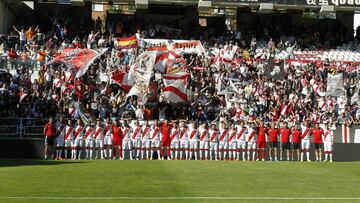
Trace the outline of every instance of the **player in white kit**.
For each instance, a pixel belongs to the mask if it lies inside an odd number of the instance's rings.
[[[246,140],[245,136],[247,133],[247,129],[246,129],[244,121],[241,121],[239,125],[236,126],[237,132],[236,140],[237,142],[237,160],[240,160],[240,152],[242,155],[242,160],[246,160],[245,154],[246,150]]]
[[[156,149],[158,160],[162,159],[160,157],[161,139],[161,130],[158,123],[158,120],[154,120],[154,124],[151,125],[150,133],[151,137],[151,154],[150,158],[152,161],[153,154]]]
[[[198,131],[200,139],[199,147],[200,151],[200,160],[208,160],[209,142],[209,132],[207,128],[207,124],[206,123],[202,123],[199,128]],[[195,158],[197,158],[196,153],[195,151]]]
[[[85,128],[85,143],[86,155],[86,159],[91,159],[93,158],[94,146],[94,127],[91,121],[90,120],[88,124]]]
[[[74,128],[74,133],[73,131],[74,137],[74,147],[75,151],[74,153],[74,157],[71,158],[74,159],[78,159],[80,160],[81,158],[84,145],[84,127],[80,118],[79,120],[78,118],[76,126]]]
[[[330,123],[328,123],[325,127],[323,137],[324,147],[325,157],[324,162],[328,161],[328,155],[329,157],[330,164],[333,160],[333,151],[334,137],[334,133]]]
[[[228,133],[229,137],[228,144],[229,142],[229,159],[231,160],[235,160],[236,158],[237,140],[236,142],[237,131],[235,127],[235,124],[233,123],[231,123],[230,128]]]
[[[191,160],[194,155],[196,161],[198,158],[197,152],[199,140],[199,135],[195,125],[195,122],[191,122],[191,123],[188,129],[189,141],[189,160]]]
[[[179,133],[180,143],[180,160],[182,160],[184,159],[183,154],[185,150],[185,159],[187,160],[189,157],[189,139],[188,130],[185,125],[185,123],[184,121],[180,121],[179,125],[179,129],[180,135]]]
[[[105,123],[104,126],[104,133],[103,131],[104,139],[104,153],[105,159],[112,159],[113,148],[112,145],[112,125],[110,119],[111,118],[107,118]]]
[[[124,121],[123,124],[122,133],[123,131],[123,147],[122,145],[123,153],[123,159],[125,156],[125,151],[128,150],[129,152],[130,161],[131,160],[133,160],[133,148],[132,143],[131,136],[133,132],[131,127],[130,127],[126,121]]]
[[[254,125],[254,123],[250,123],[248,129],[248,130],[245,136],[246,136],[247,146],[247,160],[255,160],[256,148],[256,133]],[[252,159],[251,156],[251,152],[252,154]]]
[[[75,150],[73,149],[74,143],[74,138],[73,133],[74,127],[73,129],[72,121],[69,119],[66,126],[65,127],[65,135],[64,139],[65,141],[64,145],[65,147],[65,159],[69,158],[68,157],[68,150],[72,149],[71,150],[71,157],[75,156],[73,155]]]
[[[221,160],[224,160],[228,155],[228,140],[229,136],[228,131],[226,127],[226,124],[223,120],[221,123],[220,121],[219,134],[219,147],[220,155],[219,155]]]
[[[141,159],[149,159],[152,154],[150,154],[150,146],[151,136],[150,138],[151,132],[151,128],[148,123],[148,121],[145,121],[142,127],[142,138],[141,149]]]
[[[310,162],[310,136],[311,130],[309,126],[307,121],[304,121],[303,125],[301,125],[301,162],[303,162],[304,158],[304,152],[306,152],[307,161]]]
[[[213,160],[213,154],[215,160],[218,160],[218,153],[219,141],[219,137],[218,132],[215,127],[217,125],[213,123],[211,126],[211,129],[209,131],[209,140],[210,156],[210,160]]]
[[[132,142],[132,146],[134,150],[134,155],[136,160],[139,160],[140,156],[141,140],[142,130],[140,124],[139,126],[139,121],[136,120],[134,123],[134,129],[132,133],[132,139],[131,137]]]
[[[173,126],[170,131],[170,155],[172,160],[176,160],[178,159],[179,145],[179,136],[180,134],[177,122],[175,121],[174,120]]]
[[[65,125],[63,117],[60,117],[59,121],[55,124],[57,138],[56,136],[56,156],[55,160],[62,160],[62,152],[64,147],[65,137]]]
[[[104,129],[102,125],[100,120],[98,119],[96,123],[94,134],[96,155],[95,159],[98,159],[100,154],[101,159],[104,159],[104,137],[103,135]]]

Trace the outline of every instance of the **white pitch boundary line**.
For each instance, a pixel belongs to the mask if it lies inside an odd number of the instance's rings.
[[[15,196],[0,196],[0,199],[27,199],[50,200],[360,200],[360,197],[224,197],[219,196],[217,197],[195,197],[197,196],[191,197],[150,197],[98,197],[94,196],[94,197],[89,196],[79,197],[73,197],[39,196],[29,196],[25,197]]]

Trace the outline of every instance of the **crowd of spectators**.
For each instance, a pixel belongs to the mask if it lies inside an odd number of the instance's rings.
[[[261,30],[254,27],[240,27],[239,32],[219,36],[208,33],[199,36],[206,50],[205,54],[186,56],[187,64],[187,70],[190,74],[188,89],[189,103],[174,104],[164,103],[161,94],[161,81],[157,81],[158,91],[158,99],[139,106],[135,97],[125,98],[126,92],[116,84],[108,83],[100,80],[100,76],[116,69],[128,70],[131,64],[129,58],[134,57],[137,51],[146,50],[146,45],[142,44],[142,48],[126,53],[118,66],[109,66],[109,61],[112,56],[111,51],[114,35],[102,31],[101,23],[97,22],[88,36],[80,37],[75,34],[69,35],[65,26],[57,25],[55,35],[47,37],[38,26],[26,28],[12,27],[17,34],[3,36],[6,45],[1,53],[2,57],[1,64],[8,70],[7,77],[3,77],[0,84],[0,117],[9,118],[13,117],[32,118],[38,119],[63,116],[70,117],[72,101],[80,101],[86,112],[97,118],[110,118],[124,117],[141,120],[148,119],[184,119],[200,121],[210,121],[217,120],[220,116],[230,119],[238,119],[272,121],[282,120],[293,123],[309,120],[322,123],[335,122],[354,124],[360,124],[360,109],[354,97],[358,94],[359,72],[359,66],[355,65],[351,68],[338,68],[327,62],[317,63],[309,63],[300,66],[285,62],[284,80],[275,80],[264,76],[264,70],[267,60],[253,60],[259,39],[266,40],[267,46],[262,52],[266,55],[292,47],[298,50],[310,47],[318,47],[335,46],[339,43],[351,39],[339,32],[333,31],[335,37],[323,38],[324,34],[320,31],[310,38],[287,31],[282,31],[286,26],[269,26]],[[85,75],[66,85],[72,85],[67,92],[62,90],[68,78],[67,66],[61,65],[44,66],[45,62],[60,50],[67,47],[85,48],[110,47],[109,51],[93,63]],[[138,33],[139,38],[151,38],[176,36],[181,38],[181,30],[167,28],[161,25],[150,25]],[[344,94],[340,97],[326,96],[326,87],[328,76],[335,71],[339,73],[343,72],[344,82]],[[234,61],[240,58],[246,59],[228,68],[223,65],[217,67],[213,67],[214,53],[224,48],[236,50]],[[219,94],[218,85],[222,78],[232,78],[238,81],[238,89],[236,93],[226,94]],[[340,41],[327,41],[323,39],[337,39],[340,36]],[[9,70],[15,70],[15,74],[9,74]],[[276,32],[285,33],[279,36]],[[315,85],[320,87],[315,91]],[[224,82],[225,87],[229,83]],[[286,106],[286,112],[282,112]],[[180,33],[175,35],[170,33]]]

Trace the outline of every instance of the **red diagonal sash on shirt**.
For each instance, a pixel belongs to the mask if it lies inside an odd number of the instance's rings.
[[[104,132],[104,135],[106,135],[109,130],[111,126],[109,125],[107,125]]]
[[[214,141],[215,137],[217,133],[217,131],[214,131],[210,138],[210,141]]]
[[[128,134],[129,130],[130,129],[126,127],[124,131],[124,137]]]
[[[230,135],[229,140],[231,140],[235,137],[236,133],[236,131],[235,131]]]
[[[249,137],[248,140],[248,142],[250,142],[254,136],[255,135],[255,131],[252,131],[252,132]]]
[[[100,127],[96,130],[95,135],[95,137],[96,139],[102,130],[102,128]]]
[[[179,131],[175,130],[172,135],[171,137],[171,141],[175,138],[178,133],[178,132]]]
[[[147,133],[149,131],[149,127],[146,127],[143,132],[142,135],[143,138]]]
[[[237,137],[237,139],[240,139],[244,133],[245,132],[245,128],[242,128]]]
[[[71,126],[67,131],[65,135],[65,139],[69,139],[68,138],[73,129]]]
[[[227,133],[227,130],[224,130],[220,137],[220,139],[222,142],[225,137]]]
[[[306,128],[306,129],[302,135],[301,138],[304,139],[308,133],[309,132],[309,128]]]
[[[195,129],[191,132],[190,137],[190,139],[194,139],[193,138],[196,133],[196,130]]]
[[[58,80],[55,85],[56,88],[59,86],[62,81],[60,80]]]
[[[90,135],[93,130],[92,126],[91,128],[90,126],[88,130],[87,128],[86,135],[85,133],[86,138]]]
[[[156,127],[153,133],[152,138],[153,140],[159,131],[159,127]]]
[[[80,126],[76,129],[75,136],[74,135],[75,138],[76,139],[82,130],[83,128],[84,127]]]
[[[132,139],[135,139],[136,137],[136,136],[140,130],[140,126],[139,128],[138,126],[133,134]]]
[[[320,109],[323,109],[325,106],[327,102],[325,101],[324,101]]]
[[[180,134],[180,139],[183,139],[181,138],[185,135],[186,131],[186,128],[183,128],[183,129]]]
[[[208,132],[208,131],[209,130],[205,129],[200,138],[201,141],[203,141],[205,137]]]
[[[326,138],[330,133],[330,130],[327,130],[325,134],[324,133],[325,140]]]

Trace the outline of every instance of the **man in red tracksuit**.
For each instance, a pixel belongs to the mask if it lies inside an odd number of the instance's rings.
[[[312,134],[314,139],[313,142],[314,140],[315,149],[316,161],[321,162],[322,160],[322,148],[323,142],[322,137],[324,133],[323,129],[320,128],[318,124],[316,124],[314,129],[312,130]]]
[[[162,160],[164,160],[165,152],[167,155],[167,159],[170,160],[170,149],[169,151],[171,141],[170,138],[171,126],[169,125],[167,120],[165,120],[161,127],[162,139],[162,152],[161,150],[162,156]]]
[[[288,162],[290,158],[289,154],[290,150],[290,134],[291,132],[287,125],[288,124],[283,123],[282,126],[282,128],[280,130],[280,139],[281,143],[280,154],[280,161],[284,160],[283,159],[283,151],[286,150],[287,160]]]
[[[260,158],[260,152],[261,150],[261,160],[264,161],[265,161],[265,157],[266,139],[265,135],[266,133],[266,129],[263,122],[260,122],[258,129],[257,144],[257,160],[259,160]]]
[[[269,137],[269,155],[270,161],[272,161],[274,156],[275,159],[274,160],[277,161],[277,153],[278,143],[278,139],[277,137],[279,132],[278,129],[275,128],[275,124],[273,123],[271,123],[271,125],[269,129],[268,128],[267,133]],[[273,153],[274,155],[272,156]]]

